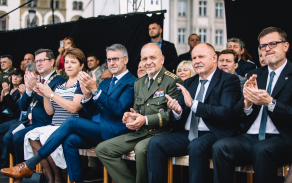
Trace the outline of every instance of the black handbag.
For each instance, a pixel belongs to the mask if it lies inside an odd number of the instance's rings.
[[[24,178],[22,182],[23,183],[46,183],[46,178],[44,174],[42,173],[44,172],[34,172],[30,178]]]

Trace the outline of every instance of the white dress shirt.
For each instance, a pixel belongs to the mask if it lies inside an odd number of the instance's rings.
[[[199,92],[201,85],[201,84],[200,80],[204,80],[200,77],[199,78],[199,82],[194,99],[193,100],[193,105],[191,106],[191,110],[189,115],[185,124],[185,130],[189,131],[190,129],[191,120],[192,116],[192,112],[196,112],[199,100],[198,102],[196,99],[196,98]],[[202,103],[204,103],[206,93],[208,89],[210,83],[214,74],[217,69],[214,72],[209,75],[206,79],[207,81],[204,86],[205,86],[205,88],[203,96]],[[204,122],[202,118],[199,118],[198,129],[200,131],[210,131],[209,129]],[[177,120],[180,119],[183,111],[181,111],[181,114],[177,114],[174,110],[173,112],[174,116]]]
[[[258,115],[256,119],[250,128],[247,132],[247,134],[259,134],[259,130],[262,116],[263,108],[263,106],[262,106]],[[279,134],[279,132],[273,123],[269,115],[267,115],[266,132],[266,133],[271,134]],[[280,75],[282,71],[286,65],[287,63],[287,59],[286,62],[280,67],[274,71],[275,73],[272,84],[271,91],[271,95]],[[269,72],[266,86],[266,90],[267,90],[270,79],[270,74],[273,70],[268,67],[268,70]],[[253,109],[251,105],[248,109],[244,109],[244,112],[247,114],[245,115],[250,115]],[[273,111],[273,107],[272,109],[268,108],[272,113]]]

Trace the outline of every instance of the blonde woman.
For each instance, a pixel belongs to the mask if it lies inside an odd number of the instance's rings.
[[[180,78],[184,81],[189,78],[195,75],[196,73],[193,68],[192,63],[191,61],[184,61],[180,62],[177,68],[176,73]]]

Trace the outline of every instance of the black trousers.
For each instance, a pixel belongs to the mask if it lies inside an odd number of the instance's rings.
[[[259,141],[258,139],[258,135],[245,134],[238,136],[225,138],[218,141],[214,144],[212,148],[213,154],[213,160],[215,183],[234,183],[234,172],[235,166],[253,164],[255,183],[274,183],[277,176],[277,167],[287,163],[291,163],[291,155],[292,146],[284,142],[280,135],[272,135],[266,134],[266,139]]]
[[[189,154],[189,174],[191,183],[205,183],[208,178],[209,166],[210,165],[209,160],[211,156],[212,145],[218,140],[215,135],[210,132],[199,132],[199,137],[195,139],[190,142],[188,138],[188,131],[183,131],[179,132],[173,132],[166,134],[162,135],[158,135],[151,138],[148,145],[147,154],[147,161],[148,171],[149,183],[167,183],[167,157],[177,157]]]

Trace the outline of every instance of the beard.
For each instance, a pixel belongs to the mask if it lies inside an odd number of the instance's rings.
[[[149,37],[153,39],[154,39],[160,36],[160,34],[158,33],[152,36]]]

